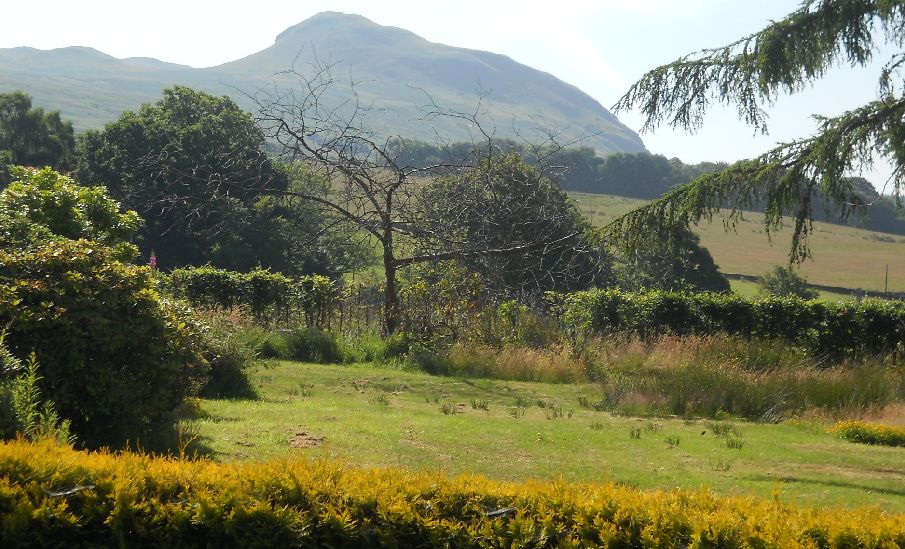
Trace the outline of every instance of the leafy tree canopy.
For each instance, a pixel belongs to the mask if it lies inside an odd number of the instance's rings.
[[[0,95],[0,184],[7,183],[9,179],[8,166],[15,165],[26,165],[38,167],[49,166],[58,170],[69,170],[72,164],[75,141],[72,123],[62,120],[58,111],[46,112],[40,108],[33,108],[31,97],[20,91]]]
[[[525,163],[517,153],[487,158],[465,172],[438,178],[426,188],[421,199],[425,206],[422,219],[417,223],[423,236],[419,244],[427,247],[454,244],[461,251],[460,261],[481,275],[495,289],[511,296],[526,297],[545,291],[572,291],[611,281],[610,258],[595,239],[590,225],[567,195],[537,169]],[[512,250],[521,247],[514,253],[497,254],[492,250]]]
[[[246,270],[261,265],[292,274],[301,271],[331,271],[326,253],[308,253],[303,244],[316,215],[300,201],[287,201],[279,198],[291,185],[289,171],[272,163],[264,150],[264,137],[252,118],[227,97],[218,97],[182,86],[165,89],[161,100],[144,106],[137,112],[127,112],[100,131],[85,132],[77,142],[77,179],[106,185],[113,196],[142,216],[147,222],[141,233],[144,253],[155,251],[162,268],[210,263],[223,268]]]
[[[709,218],[727,203],[731,206],[728,222],[733,224],[742,209],[760,201],[766,202],[765,224],[769,231],[780,227],[784,213],[795,218],[790,260],[799,261],[808,256],[807,238],[810,233],[814,191],[819,190],[845,217],[863,204],[852,178],[880,158],[891,163],[894,171],[890,182],[897,198],[905,186],[905,88],[902,77],[905,66],[905,0],[807,0],[793,12],[756,33],[720,48],[703,50],[647,72],[617,103],[614,110],[639,108],[647,118],[643,130],[651,130],[664,123],[694,132],[701,124],[704,113],[714,103],[737,106],[740,117],[759,131],[767,132],[765,108],[781,93],[794,93],[817,80],[835,65],[863,66],[873,59],[881,44],[894,48],[882,71],[878,84],[879,96],[860,107],[833,118],[820,118],[820,129],[814,136],[783,144],[754,159],[737,163],[720,172],[706,175],[677,188],[651,204],[615,220],[607,229],[609,237],[632,249],[648,238],[670,238],[676,227]]]
[[[142,222],[134,211],[122,212],[118,202],[109,197],[104,187],[86,187],[76,184],[72,179],[49,168],[36,169],[32,168],[12,167],[11,172],[14,181],[0,193],[0,245],[8,249],[24,249],[55,239],[90,240],[112,248],[117,259],[128,261],[134,259],[138,252],[137,248],[132,242]]]

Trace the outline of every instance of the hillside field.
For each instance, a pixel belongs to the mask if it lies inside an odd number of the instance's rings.
[[[810,283],[848,288],[862,288],[866,290],[883,291],[886,266],[889,267],[888,292],[905,292],[905,237],[826,223],[816,223],[810,241],[812,258],[801,265],[800,272]],[[692,228],[701,238],[701,242],[712,254],[721,272],[759,276],[776,266],[787,263],[792,230],[785,229],[768,237],[764,230],[762,214],[748,212],[734,229],[726,230],[721,220],[715,217],[712,223],[703,223]],[[645,202],[641,200],[615,196],[580,193],[570,193],[583,213],[597,226],[601,226]]]

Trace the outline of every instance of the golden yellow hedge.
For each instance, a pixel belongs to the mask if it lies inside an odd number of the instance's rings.
[[[104,546],[387,547],[891,547],[905,547],[905,515],[890,515],[875,509],[836,511],[799,508],[775,501],[740,497],[719,497],[707,491],[642,491],[612,484],[575,484],[560,482],[501,483],[476,476],[447,477],[440,474],[354,468],[332,461],[281,460],[265,463],[220,463],[151,457],[133,453],[85,453],[47,443],[12,442],[0,445],[0,547],[100,545]]]

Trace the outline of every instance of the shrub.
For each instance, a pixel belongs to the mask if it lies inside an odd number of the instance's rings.
[[[784,297],[795,297],[806,300],[816,299],[819,294],[817,290],[809,287],[806,280],[789,267],[783,266],[776,266],[773,270],[761,277],[758,283],[759,284],[761,293],[767,296]]]
[[[9,324],[8,343],[12,351],[20,356],[34,351],[40,365],[41,391],[57,405],[60,415],[70,420],[77,437],[88,445],[122,445],[128,441],[148,440],[154,430],[169,422],[170,414],[186,396],[196,392],[208,368],[201,353],[201,327],[185,308],[158,297],[150,269],[117,262],[109,249],[88,241],[54,241],[35,251],[0,252],[0,324]]]
[[[257,356],[253,348],[231,331],[214,326],[205,337],[204,348],[204,356],[210,367],[208,379],[200,391],[200,395],[207,398],[255,398],[257,394],[248,377],[249,371],[257,361]]]
[[[379,334],[371,332],[364,332],[353,336],[348,336],[340,339],[339,343],[347,362],[364,362],[385,363],[389,357],[388,346]]]
[[[210,372],[206,382],[201,389],[200,396],[208,398],[256,398],[257,394],[248,376],[250,370],[258,361],[257,341],[256,336],[258,331],[252,322],[240,310],[208,309],[197,309],[194,314],[207,326],[204,335],[202,352],[210,367]],[[249,332],[256,332],[252,336]]]
[[[292,359],[292,349],[285,333],[273,332],[261,329],[247,332],[253,339],[259,357],[267,359],[283,359],[287,360]]]
[[[299,327],[286,332],[284,336],[287,342],[291,359],[302,361],[320,363],[345,363],[345,358],[338,342],[336,335],[313,328]]]
[[[30,168],[14,167],[11,171],[14,181],[0,193],[0,246],[21,249],[32,247],[52,239],[88,239],[112,248],[117,259],[132,260],[138,253],[137,247],[131,243],[142,221],[134,211],[120,212],[120,205],[110,197],[105,187],[87,187],[76,184],[72,179],[48,168],[38,170]]]
[[[51,445],[18,442],[0,445],[0,505],[6,519],[0,522],[0,545],[7,547],[36,546],[285,547],[529,547],[893,547],[905,545],[905,515],[872,509],[808,509],[774,499],[715,496],[712,491],[646,491],[612,483],[527,482],[522,484],[498,482],[474,475],[450,478],[440,473],[361,469],[325,460],[283,460],[266,463],[219,463],[155,458],[136,454],[85,453]]]
[[[205,266],[176,269],[164,277],[166,286],[175,295],[188,301],[196,307],[231,309],[241,306],[260,320],[287,320],[292,313],[304,318],[307,326],[323,329],[329,325],[331,314],[339,299],[341,289],[330,279],[320,275],[303,276],[295,281],[281,274],[262,269],[257,269],[247,273],[242,273]]]
[[[844,439],[852,442],[890,446],[894,446],[905,447],[905,428],[881,425],[871,424],[859,421],[850,420],[837,423],[830,431]]]

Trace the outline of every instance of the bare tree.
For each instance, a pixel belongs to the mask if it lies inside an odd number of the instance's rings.
[[[480,170],[492,170],[489,160],[498,154],[492,135],[479,121],[480,109],[472,113],[451,112],[432,106],[425,111],[424,124],[439,116],[458,118],[470,129],[475,137],[473,154],[431,166],[414,167],[401,164],[398,138],[393,139],[367,124],[374,114],[383,115],[385,111],[361,103],[357,95],[338,102],[329,100],[334,79],[331,65],[315,64],[308,76],[294,69],[281,75],[281,85],[267,90],[259,90],[253,98],[258,110],[257,121],[268,139],[280,147],[285,160],[304,166],[328,184],[319,188],[278,190],[282,193],[290,193],[317,204],[356,229],[352,234],[375,241],[380,248],[385,277],[384,320],[386,333],[393,333],[399,327],[400,311],[397,283],[397,270],[412,264],[445,260],[468,260],[519,256],[531,252],[562,255],[562,250],[587,244],[584,227],[563,232],[561,224],[553,223],[550,218],[561,215],[561,209],[534,206],[538,192],[513,193],[505,200],[475,203],[476,193],[469,193],[469,199],[456,203],[452,194],[443,206],[445,210],[459,208],[458,217],[469,219],[470,227],[457,227],[430,222],[431,204],[425,204],[425,198],[438,195],[424,192],[436,176],[443,175],[447,180]],[[474,230],[477,208],[504,208],[515,212],[530,206],[533,214],[517,216],[523,230],[510,230],[501,238],[503,227]],[[447,211],[446,221],[455,220],[458,213]],[[282,86],[288,76],[296,82],[292,87]],[[506,216],[490,215],[485,217],[496,222]],[[486,179],[471,177],[472,184]],[[537,178],[538,183],[549,184],[544,178]],[[551,265],[568,262],[552,260]]]

